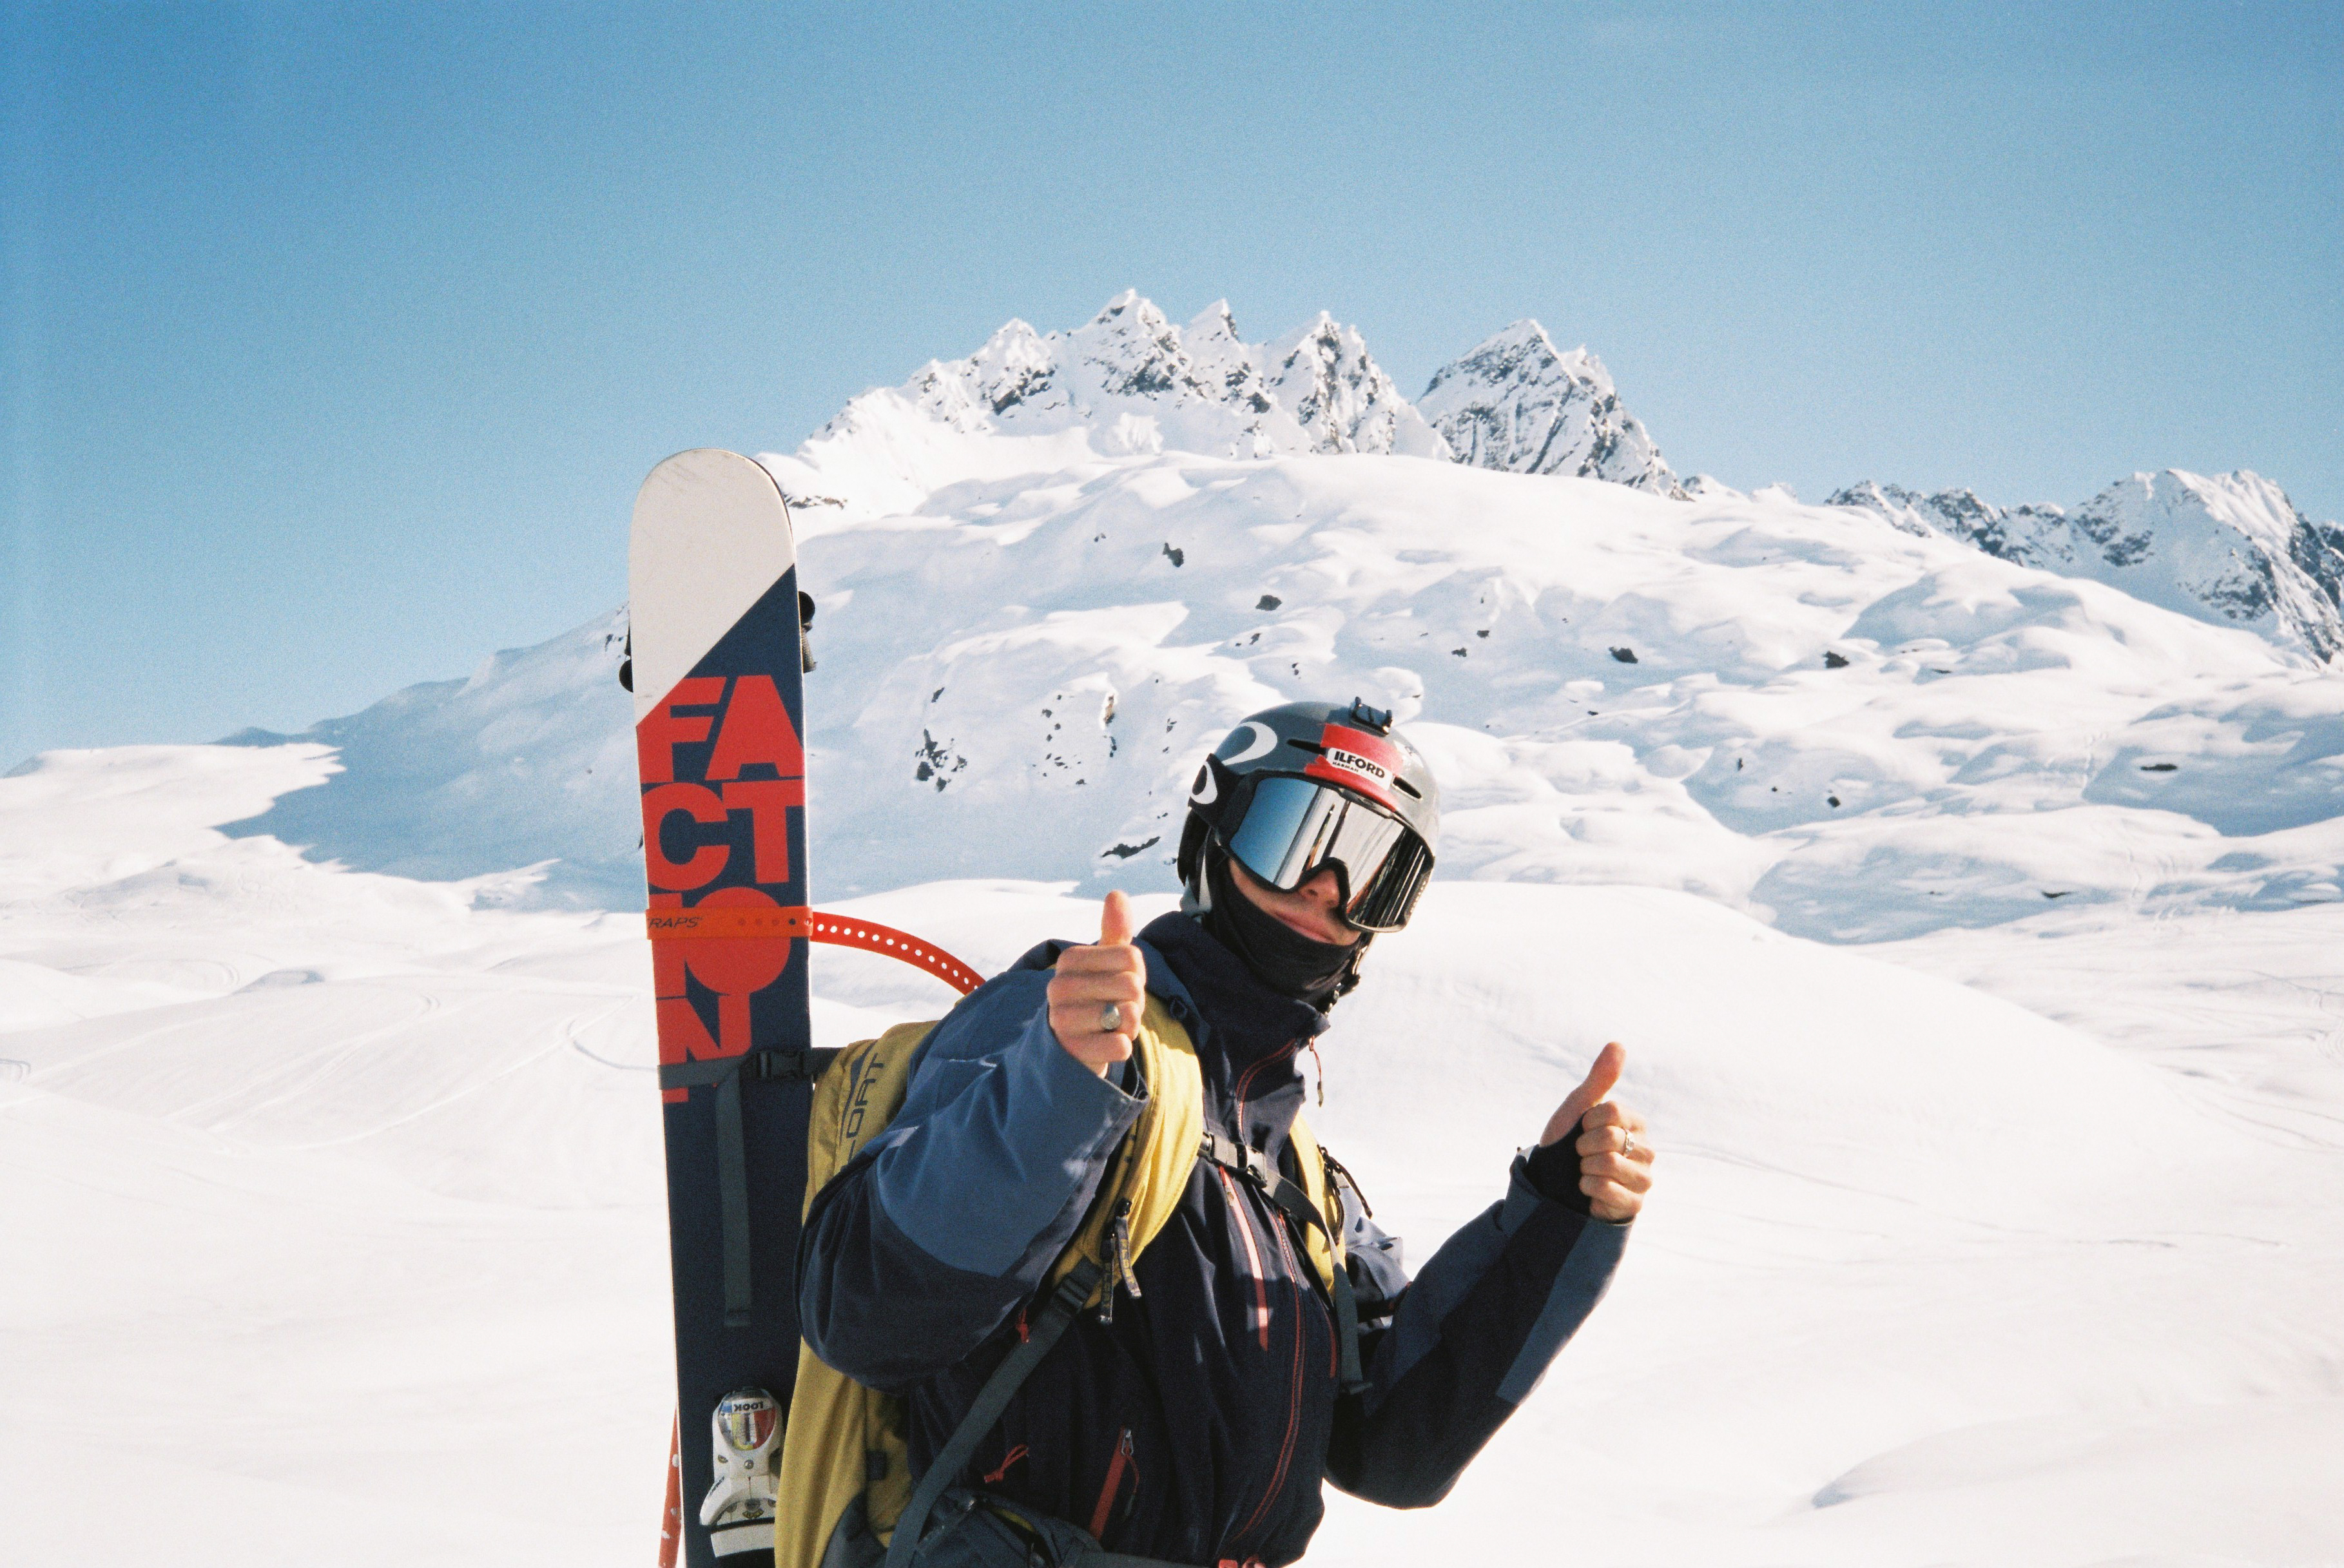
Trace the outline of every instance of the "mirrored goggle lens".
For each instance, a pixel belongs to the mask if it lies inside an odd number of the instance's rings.
[[[1259,879],[1280,891],[1293,891],[1323,866],[1333,865],[1341,872],[1345,886],[1344,919],[1359,930],[1393,930],[1404,925],[1431,867],[1431,856],[1417,835],[1404,824],[1337,790],[1303,779],[1281,776],[1260,780],[1228,845],[1231,854]]]

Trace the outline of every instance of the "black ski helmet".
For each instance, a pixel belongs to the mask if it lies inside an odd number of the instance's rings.
[[[1336,869],[1340,885],[1339,918],[1361,932],[1394,931],[1406,924],[1432,867],[1439,833],[1439,794],[1431,771],[1416,749],[1392,730],[1390,714],[1355,698],[1350,705],[1294,702],[1258,712],[1234,728],[1200,766],[1191,790],[1176,865],[1183,884],[1202,899],[1207,845],[1217,845],[1268,885],[1289,891],[1327,865]]]

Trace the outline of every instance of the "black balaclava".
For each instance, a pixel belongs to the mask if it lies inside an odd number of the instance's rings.
[[[1355,981],[1352,966],[1370,938],[1364,935],[1357,945],[1326,944],[1308,938],[1257,905],[1234,884],[1226,849],[1209,842],[1203,854],[1210,899],[1200,917],[1207,932],[1238,956],[1256,978],[1273,990],[1324,1010]]]

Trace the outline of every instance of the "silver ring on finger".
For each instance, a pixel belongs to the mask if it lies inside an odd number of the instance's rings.
[[[1637,1147],[1632,1134],[1622,1131],[1623,1143],[1620,1152],[1622,1158],[1633,1158]]]
[[[1099,1032],[1110,1034],[1122,1032],[1122,1005],[1115,1002],[1103,1003],[1099,1017]]]

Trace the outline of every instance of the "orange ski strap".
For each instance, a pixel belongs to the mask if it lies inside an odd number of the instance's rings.
[[[804,937],[814,942],[854,947],[894,957],[925,970],[966,995],[983,983],[982,976],[943,949],[902,931],[879,924],[799,906],[729,905],[719,906],[651,909],[646,916],[647,932],[652,940],[773,938]]]

